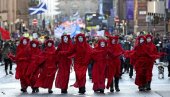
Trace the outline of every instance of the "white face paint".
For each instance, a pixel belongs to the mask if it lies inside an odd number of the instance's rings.
[[[69,37],[65,36],[64,35],[63,40],[66,44],[68,42],[68,38]]]
[[[36,48],[34,47],[38,46],[34,43],[32,45],[32,47]]]
[[[116,42],[114,38],[112,41],[112,44],[116,44],[114,43]]]
[[[147,39],[148,44],[150,41],[151,43],[151,38],[149,36]]]
[[[27,44],[27,40],[25,38],[23,41],[24,46],[25,45]]]
[[[100,45],[101,47],[105,47],[105,42],[101,42]]]
[[[52,43],[50,41],[47,45],[49,46],[47,47],[51,47],[52,45]]]
[[[79,42],[83,42],[83,37],[81,36],[79,36],[78,39]]]
[[[139,42],[142,43],[144,42],[144,39],[142,37]]]

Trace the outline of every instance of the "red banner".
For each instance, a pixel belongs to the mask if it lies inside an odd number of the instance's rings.
[[[10,40],[10,32],[0,27],[0,31],[2,40]]]

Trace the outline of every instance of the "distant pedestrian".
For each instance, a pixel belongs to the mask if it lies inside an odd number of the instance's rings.
[[[12,62],[10,58],[8,56],[9,53],[11,53],[11,47],[10,49],[11,46],[9,42],[7,40],[4,44],[2,51],[2,56],[4,60],[5,68],[5,72],[7,76],[8,74],[8,66],[10,66],[9,74],[12,74],[13,76],[12,69]]]

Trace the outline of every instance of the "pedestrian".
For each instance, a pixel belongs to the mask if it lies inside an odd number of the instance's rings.
[[[8,56],[9,53],[11,53],[11,46],[9,42],[10,41],[6,41],[4,44],[2,51],[2,56],[4,60],[5,68],[5,72],[7,76],[8,74],[8,66],[10,66],[9,74],[13,75],[12,70],[12,62],[10,58]]]
[[[170,77],[170,39],[169,42],[167,45],[167,49],[166,52],[167,50],[167,54],[168,66],[168,77]]]
[[[25,76],[26,74],[27,68],[29,64],[29,57],[28,53],[29,43],[29,39],[25,37],[22,37],[20,40],[20,44],[17,46],[16,55],[14,56],[10,54],[9,55],[9,56],[11,59],[12,60],[17,64],[15,76],[16,79],[20,79],[21,89],[21,90],[23,93],[27,92],[28,82],[29,84],[27,76]]]
[[[42,52],[41,51],[39,47],[39,41],[35,40],[32,40],[30,43],[29,50],[28,52],[30,64],[29,65],[25,76],[27,76],[29,81],[29,87],[30,85],[32,89],[32,93],[34,93],[39,92],[39,91],[38,87],[35,87],[36,79],[37,81],[40,72],[40,68],[38,67],[41,61],[38,60],[41,58],[39,58]]]
[[[1,67],[3,65],[2,52],[3,42],[4,41],[0,39],[0,59]]]
[[[35,85],[34,86],[34,87],[38,87],[47,88],[48,89],[48,93],[53,93],[52,89],[53,83],[57,69],[56,60],[57,60],[55,50],[54,41],[49,39],[45,42],[45,48],[41,56],[45,57],[40,61],[44,62],[40,65],[40,67],[42,70],[40,73],[40,74],[37,80]]]
[[[80,94],[84,94],[86,92],[85,88],[86,78],[86,73],[90,59],[90,54],[92,50],[88,43],[87,42],[84,34],[81,33],[77,35],[75,39],[76,39],[76,41],[74,45],[74,46],[70,52],[70,54],[74,55],[72,56],[74,59],[74,68],[76,76],[76,81],[73,85],[74,87],[79,88],[79,92]]]
[[[130,64],[130,59],[131,58],[127,57],[125,59],[125,72],[129,73],[129,77],[132,78],[133,74],[133,66],[134,65]],[[132,44],[128,38],[127,41],[125,43],[125,48],[124,49],[128,51],[130,51],[132,46]]]
[[[95,63],[91,60],[88,66],[88,73],[89,79],[92,79],[92,73],[93,63]],[[89,42],[88,42],[92,49],[93,47],[94,49],[94,45],[91,39]]]
[[[59,44],[57,49],[56,52],[58,55],[58,72],[56,77],[55,84],[56,88],[60,88],[61,89],[61,93],[65,93],[63,94],[67,93],[68,86],[70,74],[70,70],[72,65],[72,59],[70,58],[69,57],[66,53],[64,55],[64,52],[67,52],[71,49],[69,48],[73,48],[73,45],[71,41],[70,35],[63,35],[61,38],[61,43]]]
[[[98,41],[98,46],[95,48],[94,49],[92,53],[91,57],[94,63],[92,71],[92,76],[93,88],[94,92],[97,92],[104,93],[105,85],[106,78],[107,74],[106,76],[107,72],[106,74],[107,62],[107,57],[108,53],[107,48],[107,41],[103,39],[102,39]]]
[[[113,53],[111,55],[110,57],[109,55],[108,65],[109,73],[108,71],[109,76],[108,74],[108,79],[107,88],[111,87],[110,88],[110,92],[114,92],[113,83],[113,76],[115,80],[114,81],[115,85],[115,89],[118,93],[120,91],[119,86],[119,80],[121,73],[120,75],[121,71],[120,73],[121,67],[121,62],[120,57],[123,53],[124,51],[122,47],[121,46],[118,41],[119,37],[117,36],[112,36],[112,37],[110,36],[108,45],[109,47],[108,46],[109,52]]]

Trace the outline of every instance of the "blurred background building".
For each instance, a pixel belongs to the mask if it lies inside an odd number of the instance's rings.
[[[17,15],[16,17],[16,13],[17,7],[16,0],[0,0],[0,26],[3,26],[7,29],[11,31],[15,29],[15,22]]]
[[[119,33],[127,34],[134,33],[142,31],[155,32],[170,32],[170,11],[168,7],[169,2],[170,0],[0,0],[0,26],[2,26],[10,30],[10,32],[17,30],[24,31],[25,27],[29,27],[32,23],[32,22],[35,17],[38,21],[38,24],[42,25],[42,22],[45,21],[45,23],[54,22],[58,22],[65,19],[73,19],[79,17],[84,18],[86,13],[92,12],[95,13],[100,13],[101,9],[102,9],[104,16],[105,14],[108,18],[108,26],[113,26],[113,30],[118,30]],[[28,10],[28,8],[37,6],[42,1],[46,2],[48,6],[49,10],[41,15],[29,15]],[[156,12],[154,12],[150,9],[159,10],[157,9],[162,9],[164,13]],[[150,6],[154,4],[156,5],[154,6]]]

